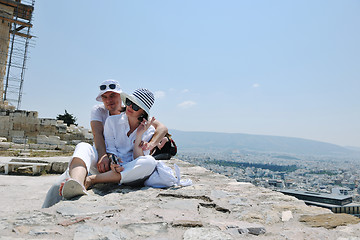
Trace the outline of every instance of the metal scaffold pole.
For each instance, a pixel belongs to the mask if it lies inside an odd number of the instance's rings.
[[[33,46],[32,40],[33,36],[31,34],[32,23],[35,0],[0,0],[0,20],[2,21],[2,25],[0,24],[1,43],[3,46],[1,47],[2,51],[7,56],[7,60],[1,60],[0,65],[1,69],[6,68],[6,77],[3,69],[1,75],[2,100],[3,106],[9,104],[13,107],[20,108],[23,94],[23,86],[25,78],[25,73],[29,50],[29,47]]]

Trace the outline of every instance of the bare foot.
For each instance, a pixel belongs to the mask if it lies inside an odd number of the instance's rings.
[[[93,184],[92,181],[92,179],[91,177],[93,176],[87,176],[85,180],[85,182],[84,186],[87,191]]]

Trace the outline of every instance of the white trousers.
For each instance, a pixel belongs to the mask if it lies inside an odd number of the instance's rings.
[[[97,165],[98,155],[95,147],[87,143],[81,142],[76,147],[67,169],[58,179],[56,183],[51,187],[47,194],[44,202],[42,207],[45,208],[49,207],[59,202],[62,198],[59,194],[60,184],[70,177],[69,172],[69,167],[73,159],[73,158],[77,157],[83,161],[87,169],[88,175],[99,174],[97,169]],[[123,164],[124,169],[121,173],[121,179],[119,184],[131,185],[135,185],[142,184],[152,173],[155,169],[157,163],[155,159],[150,155],[141,156],[130,162]]]

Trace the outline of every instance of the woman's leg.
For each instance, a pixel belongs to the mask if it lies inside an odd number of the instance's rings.
[[[151,155],[147,155],[145,156],[141,156],[134,160],[124,165],[123,164],[124,169],[121,173],[121,177],[120,184],[131,185],[133,185],[133,183],[137,185],[142,184],[146,179],[148,177],[152,174],[155,169],[157,162]]]
[[[145,156],[141,156],[134,160],[128,163],[123,165],[124,169],[120,174],[115,172],[111,170],[107,172],[88,176],[85,181],[85,188],[87,189],[91,186],[98,183],[118,183],[128,185],[133,185],[133,183],[137,185],[141,184],[152,174],[155,169],[157,163],[155,159],[150,155]]]
[[[98,183],[119,183],[121,179],[121,174],[115,172],[111,170],[110,171],[103,173],[102,173],[95,175],[91,175],[86,177],[84,186],[87,189],[91,186]]]

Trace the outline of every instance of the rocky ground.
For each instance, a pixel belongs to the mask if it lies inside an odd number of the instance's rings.
[[[89,195],[68,201],[63,201],[47,209],[41,209],[42,202],[48,189],[55,180],[58,175],[25,176],[0,174],[0,202],[1,206],[0,219],[0,239],[144,239],[287,239],[360,239],[360,226],[359,219],[353,216],[344,214],[333,214],[329,210],[316,207],[307,206],[301,201],[289,196],[263,188],[256,187],[248,183],[241,183],[197,166],[175,159],[166,162],[170,167],[174,162],[180,167],[183,178],[189,178],[193,181],[193,185],[188,187],[177,187],[166,189],[140,188],[132,188],[108,184],[97,185],[89,191]],[[52,162],[69,160],[68,158],[60,159],[48,159]],[[7,162],[10,158],[0,158],[0,163]]]

